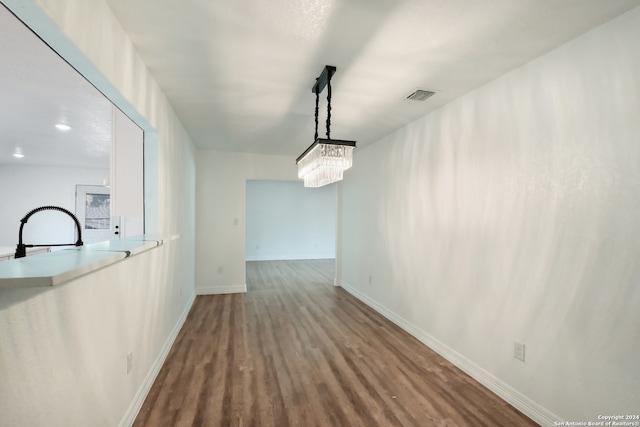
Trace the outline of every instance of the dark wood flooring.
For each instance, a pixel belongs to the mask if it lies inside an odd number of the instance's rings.
[[[538,425],[418,341],[341,289],[333,286],[333,260],[247,262],[247,294],[198,296],[188,317],[133,426],[364,426],[533,426]]]

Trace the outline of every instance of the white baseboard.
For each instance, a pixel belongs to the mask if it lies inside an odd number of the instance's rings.
[[[436,352],[517,409],[542,426],[553,426],[562,419],[515,389],[494,376],[467,358],[419,328],[345,282],[341,282],[341,287],[358,299],[392,322],[397,325]]]
[[[195,294],[192,294],[182,314],[151,367],[148,372],[143,382],[139,388],[118,427],[128,427],[132,426],[157,376],[165,361],[167,356],[177,337],[186,319],[195,300]]]
[[[208,295],[223,294],[242,293],[246,293],[247,289],[246,284],[235,286],[216,286],[196,287],[196,295]]]
[[[315,254],[301,255],[262,255],[246,256],[246,261],[267,261],[300,260],[305,260],[328,259],[335,259],[335,254]]]

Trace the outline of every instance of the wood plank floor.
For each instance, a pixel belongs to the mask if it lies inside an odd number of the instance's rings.
[[[247,294],[198,296],[190,313],[133,426],[364,426],[533,426],[537,425],[491,392],[412,337],[341,289],[333,286],[333,260],[247,262]]]

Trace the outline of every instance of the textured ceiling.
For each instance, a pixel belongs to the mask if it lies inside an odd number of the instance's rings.
[[[0,164],[31,165],[46,165],[68,167],[108,168],[111,142],[112,105],[109,101],[7,10],[4,6],[0,5],[0,116]],[[65,123],[71,126],[70,130],[63,132],[55,128],[56,123]],[[13,158],[15,148],[20,148],[25,156],[21,159]]]
[[[435,109],[640,4],[640,0],[276,0],[106,0],[114,12],[199,148],[289,155],[296,157],[313,141],[315,100],[310,88],[326,63],[339,68],[333,80],[332,138],[355,139],[361,148]],[[108,167],[108,154],[111,137],[111,107],[106,99],[0,5],[0,164],[17,162],[10,154],[20,146],[26,155],[21,164],[52,164],[60,166]],[[403,99],[416,88],[432,89],[438,93],[423,103]],[[74,126],[70,132],[60,133],[52,125],[63,120]],[[321,136],[326,112],[325,90],[321,107]]]
[[[357,140],[360,147],[373,142],[433,110],[640,4],[640,0],[311,0],[304,1],[267,0],[106,0],[112,9],[199,148],[289,155],[298,156],[313,140],[314,97],[311,87],[325,64],[337,66],[337,72],[333,80],[331,137]],[[403,99],[416,88],[435,90],[437,94],[423,103]],[[322,105],[320,122],[326,114]]]

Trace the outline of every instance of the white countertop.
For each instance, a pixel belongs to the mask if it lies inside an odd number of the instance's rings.
[[[0,290],[4,289],[28,287],[42,287],[55,286],[133,256],[160,246],[166,241],[176,239],[177,235],[168,237],[155,235],[142,235],[127,238],[96,243],[78,247],[6,261],[0,263]]]

